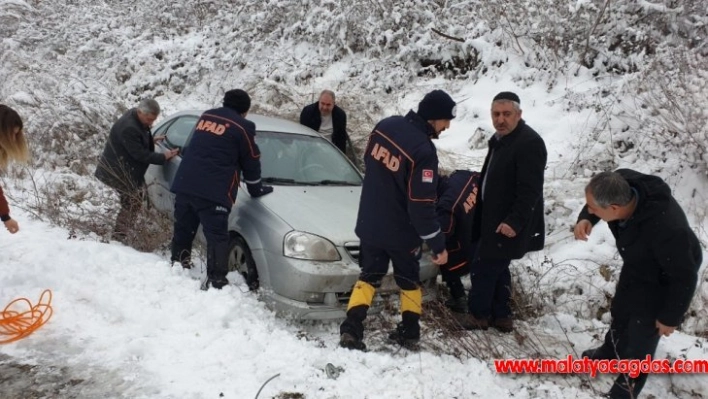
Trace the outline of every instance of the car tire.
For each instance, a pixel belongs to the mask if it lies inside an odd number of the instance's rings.
[[[235,271],[242,275],[250,290],[254,291],[259,288],[259,277],[255,262],[253,258],[250,250],[244,239],[240,236],[233,234],[230,239],[229,244],[229,256],[228,267],[230,272]]]

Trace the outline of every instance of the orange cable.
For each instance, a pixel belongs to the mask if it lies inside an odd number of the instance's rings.
[[[52,294],[51,290],[46,289],[41,295],[38,304],[33,306],[29,300],[25,298],[19,298],[14,300],[7,305],[0,315],[0,344],[4,344],[14,342],[23,338],[27,337],[47,322],[53,314],[53,310],[51,306]],[[15,304],[26,305],[27,310],[21,312],[9,309]]]

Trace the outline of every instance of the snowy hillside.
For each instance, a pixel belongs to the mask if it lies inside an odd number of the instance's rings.
[[[15,236],[0,230],[0,304],[23,295],[35,301],[46,287],[54,290],[54,319],[34,335],[16,344],[0,346],[0,371],[10,364],[51,366],[59,382],[36,389],[51,397],[128,397],[173,398],[254,397],[267,378],[281,374],[264,387],[261,398],[451,398],[455,397],[594,398],[609,387],[611,377],[494,375],[491,357],[563,357],[597,344],[609,321],[609,305],[621,263],[609,231],[602,224],[587,243],[574,241],[570,229],[583,203],[583,188],[590,176],[602,170],[625,166],[666,178],[705,248],[708,244],[708,158],[708,12],[703,1],[560,1],[556,0],[448,1],[265,0],[261,1],[191,0],[186,1],[0,0],[0,100],[23,114],[34,157],[32,165],[0,172],[0,178],[22,230]],[[303,324],[276,319],[238,279],[225,292],[199,292],[195,276],[168,268],[163,248],[171,232],[168,224],[150,227],[155,251],[144,254],[105,240],[104,234],[117,209],[115,196],[92,177],[97,156],[116,117],[145,97],[155,96],[166,115],[182,109],[213,106],[230,88],[244,88],[252,95],[254,112],[292,119],[324,89],[332,89],[349,116],[350,133],[360,152],[367,134],[380,118],[412,109],[427,91],[442,87],[459,102],[458,116],[436,144],[444,167],[480,169],[492,129],[489,113],[491,98],[502,89],[519,93],[526,122],[542,135],[550,152],[545,187],[547,248],[511,264],[517,291],[517,312],[522,321],[516,337],[477,333],[448,334],[433,318],[423,321],[428,351],[353,353],[337,349],[337,323]],[[698,289],[682,332],[661,340],[658,356],[706,358],[708,285],[704,261]],[[706,376],[651,376],[644,392],[662,398],[708,396]],[[327,362],[344,369],[336,379],[326,377]],[[391,320],[373,319],[373,327]],[[66,380],[84,380],[72,387]],[[0,389],[11,383],[0,378]]]

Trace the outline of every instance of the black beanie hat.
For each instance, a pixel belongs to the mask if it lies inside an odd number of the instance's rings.
[[[517,94],[516,94],[512,92],[500,92],[494,97],[493,101],[502,100],[507,100],[515,102],[520,105],[520,99]]]
[[[432,120],[439,120],[443,119],[450,120],[456,117],[456,103],[447,93],[441,90],[435,90],[428,93],[419,104],[417,114],[427,121]]]
[[[234,89],[226,92],[224,96],[223,102],[223,106],[228,107],[232,109],[241,114],[247,113],[251,105],[251,101],[250,97],[246,91],[239,89]]]

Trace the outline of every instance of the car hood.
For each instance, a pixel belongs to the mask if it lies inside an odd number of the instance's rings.
[[[339,246],[349,242],[358,242],[359,239],[354,232],[362,186],[275,186],[273,193],[262,197],[258,199],[267,207],[295,230],[312,233],[326,238]]]

